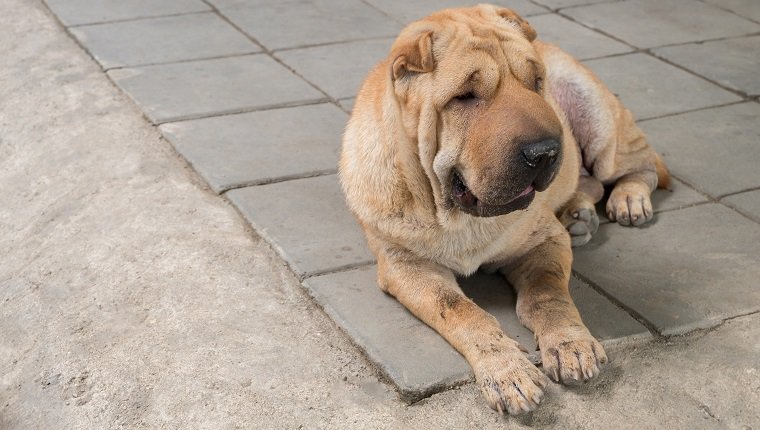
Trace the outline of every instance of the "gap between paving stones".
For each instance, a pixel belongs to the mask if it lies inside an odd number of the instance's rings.
[[[361,2],[368,6],[372,8],[381,14],[401,25],[406,25],[406,23],[405,23],[386,12],[385,11],[378,8],[373,4],[372,3],[365,0],[361,0]]]
[[[560,10],[578,7],[588,6],[605,3],[616,3],[622,1],[626,0],[611,0],[591,1],[584,3],[570,5],[557,7],[556,8],[546,4],[542,4],[540,0],[528,0],[533,3],[546,8],[555,13],[559,12]]]
[[[62,23],[66,28],[80,28],[105,24],[110,24],[127,22],[138,21],[154,18],[164,18],[177,17],[191,15],[202,14],[212,12],[209,10],[200,10],[198,11],[192,11],[176,13],[156,15],[139,16],[135,17],[121,19],[107,20],[87,23],[77,24],[66,26]],[[57,16],[46,2],[46,7],[51,10],[51,12],[57,19]]]
[[[223,187],[217,194],[223,195],[229,191],[252,186],[266,185],[300,179],[305,179],[317,177],[337,174],[337,169],[320,171],[303,174],[290,175],[274,178],[270,178],[239,183]]]
[[[353,39],[320,43],[300,45],[283,48],[274,49],[271,51],[273,54],[295,50],[313,48],[331,46],[351,43],[356,42],[363,42],[388,39],[391,39],[395,36],[375,36],[371,37]]]
[[[751,187],[751,188],[729,193],[727,193],[718,197],[717,199],[722,199],[733,196],[739,194],[760,190],[760,187]]]
[[[572,270],[572,276],[573,276],[589,285],[592,289],[605,298],[614,305],[625,312],[646,328],[655,339],[663,338],[663,336],[653,323],[648,320],[641,314],[631,307],[625,304],[606,291],[590,279],[584,276],[575,270]]]
[[[716,2],[710,2],[703,0],[698,0],[701,2],[717,8],[727,12],[731,13],[744,19],[755,23],[760,24],[760,21],[747,16],[740,15],[739,13],[726,7],[725,8],[723,4]]]
[[[149,122],[157,126],[172,123],[182,122],[208,118],[227,116],[248,113],[273,110],[296,107],[314,105],[326,103],[332,103],[332,101],[327,99],[319,98],[320,99],[303,100],[246,108],[241,108],[226,110],[215,111],[210,113],[204,113],[184,115],[157,120],[151,120],[148,118]]]
[[[262,52],[254,51],[249,52],[212,56],[208,56],[189,59],[143,63],[118,66],[103,68],[101,67],[104,72],[116,70],[134,68],[156,66],[174,64],[188,63],[200,61],[223,59],[245,56],[262,54]]]

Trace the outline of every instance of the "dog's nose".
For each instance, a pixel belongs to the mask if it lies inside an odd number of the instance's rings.
[[[561,147],[560,143],[556,140],[552,139],[548,139],[528,144],[522,150],[523,157],[527,165],[532,168],[546,168],[552,166],[556,161],[560,155]]]

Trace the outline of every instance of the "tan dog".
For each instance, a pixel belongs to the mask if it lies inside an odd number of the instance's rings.
[[[518,413],[534,409],[541,399],[547,378],[528,360],[518,344],[504,333],[495,319],[462,294],[454,275],[468,275],[481,268],[500,271],[517,291],[517,313],[522,323],[534,333],[541,351],[544,371],[555,381],[568,382],[592,379],[607,359],[602,346],[588,333],[568,292],[572,258],[571,234],[577,244],[585,243],[598,226],[594,205],[603,196],[602,184],[615,184],[606,207],[610,218],[624,225],[639,225],[653,217],[650,194],[657,185],[667,185],[667,171],[634,122],[631,114],[591,72],[558,48],[535,40],[535,29],[510,10],[483,4],[475,8],[446,10],[409,25],[395,41],[390,56],[371,71],[360,92],[344,136],[340,175],[350,209],[358,218],[377,257],[379,286],[439,333],[469,361],[488,404],[501,412]]]

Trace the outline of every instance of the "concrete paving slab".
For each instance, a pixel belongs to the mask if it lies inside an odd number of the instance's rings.
[[[45,2],[64,24],[69,26],[141,18],[186,13],[209,11],[209,7],[200,0],[180,0],[166,1],[144,0],[96,0],[45,0]]]
[[[224,2],[218,2],[221,12],[247,33],[271,50],[339,42],[361,39],[395,36],[401,29],[401,25],[372,7],[358,0],[337,1],[321,0],[284,0],[276,2],[257,0],[247,2],[237,7],[227,8]]]
[[[161,125],[161,130],[174,146],[207,181],[217,193],[242,185],[251,185],[320,174],[335,173],[339,156],[341,137],[348,116],[333,104],[319,104],[186,121]]]
[[[746,18],[759,22],[760,20],[760,2],[753,0],[704,0],[708,3],[720,8],[731,11]]]
[[[201,13],[92,25],[72,28],[72,32],[80,42],[91,53],[104,69],[119,67],[173,62],[177,61],[255,53],[262,51],[259,47],[216,15],[212,13]]]
[[[358,91],[361,84],[373,66],[389,54],[394,38],[360,41],[308,48],[276,52],[275,55],[311,82],[335,98],[342,98],[353,97]]]
[[[671,178],[671,190],[658,189],[651,195],[653,207],[655,213],[680,209],[692,206],[696,204],[708,202],[710,198],[698,192],[691,187],[675,178]]]
[[[623,102],[639,120],[742,100],[740,97],[721,88],[664,62],[643,53],[636,53],[620,56],[591,60],[585,62],[613,92],[618,95]]]
[[[751,191],[737,194],[722,199],[721,202],[726,204],[734,208],[740,212],[760,223],[760,190]]]
[[[442,9],[473,6],[484,2],[473,0],[438,0],[367,0],[367,3],[371,4],[380,10],[396,19],[398,21],[407,24],[415,20],[420,19]],[[548,12],[547,9],[527,0],[495,0],[487,2],[493,4],[508,7],[516,11],[523,16],[529,16]]]
[[[218,114],[235,113],[248,109],[263,108],[323,100],[323,95],[298,77],[266,55],[251,55],[247,56],[110,70],[108,74],[120,87],[130,95],[154,123],[168,122],[184,119],[191,119]]]
[[[604,3],[566,9],[563,13],[589,26],[621,39],[639,48],[650,48],[664,45],[699,41],[718,38],[743,35],[760,31],[760,25],[718,8],[695,0],[632,0],[628,1]]]
[[[305,276],[374,262],[374,257],[367,247],[364,235],[355,219],[346,206],[336,175],[323,176],[230,190],[227,195],[256,230],[274,246],[297,274]]]
[[[609,224],[600,226],[594,240],[585,246],[574,250],[574,270],[613,297],[642,316],[665,335],[682,334],[697,328],[709,328],[721,323],[724,319],[760,310],[760,291],[757,281],[760,277],[760,226],[720,204],[706,204],[686,209],[659,214],[654,223],[644,228],[632,228]]]
[[[732,89],[740,91],[751,96],[760,94],[760,80],[757,76],[760,72],[760,36],[747,37],[667,47],[654,50],[655,55],[662,57]]]
[[[760,186],[760,172],[757,168],[758,162],[758,141],[760,141],[760,106],[756,103],[742,103],[733,105],[694,112],[643,122],[639,124],[647,134],[650,142],[663,156],[666,163],[674,174],[688,182],[699,190],[714,197],[745,190]]]
[[[416,318],[391,296],[384,293],[376,286],[376,269],[374,265],[345,272],[331,274],[307,279],[304,284],[320,305],[394,384],[405,401],[411,402],[471,379],[473,373],[464,358],[433,330]]]
[[[472,379],[472,372],[468,364],[442,337],[411,314],[391,296],[384,293],[377,287],[375,265],[338,273],[334,273],[307,279],[304,284],[320,305],[351,337],[366,352],[369,357],[396,386],[405,401],[415,401],[451,386]],[[496,317],[505,331],[529,350],[532,361],[541,362],[532,333],[521,325],[515,313],[515,294],[501,276],[479,273],[459,280],[462,290],[485,310]],[[649,339],[648,330],[577,278],[571,281],[571,294],[591,332],[606,344],[628,340]]]
[[[547,14],[529,18],[529,22],[537,31],[539,39],[556,45],[580,60],[630,52],[632,48],[622,43],[582,26],[556,14]]]

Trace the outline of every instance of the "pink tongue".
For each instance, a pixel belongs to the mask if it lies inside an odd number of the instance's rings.
[[[518,197],[521,197],[530,194],[530,193],[535,190],[532,184],[528,186]]]

